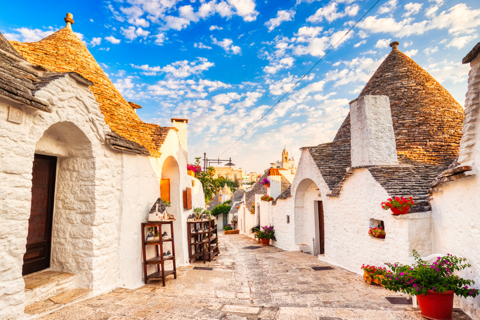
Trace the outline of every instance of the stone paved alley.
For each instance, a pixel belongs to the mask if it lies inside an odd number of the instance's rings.
[[[359,275],[334,266],[334,270],[313,271],[312,266],[329,266],[310,255],[298,252],[287,252],[271,246],[254,249],[244,249],[248,246],[259,246],[256,242],[242,235],[221,235],[221,253],[217,261],[204,264],[199,262],[187,267],[179,268],[178,280],[169,277],[165,288],[156,282],[134,290],[118,289],[113,292],[74,304],[40,319],[51,320],[109,319],[113,320],[128,319],[286,319],[367,319],[371,320],[410,319],[423,319],[417,310],[404,305],[392,305],[384,297],[389,296],[400,296],[375,285],[367,285]],[[453,319],[471,319],[459,310],[455,310]],[[194,270],[194,267],[210,267],[214,270]]]

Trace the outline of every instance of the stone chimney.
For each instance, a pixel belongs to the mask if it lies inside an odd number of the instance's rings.
[[[393,129],[393,125],[389,100],[388,96],[366,95],[350,103],[351,131],[351,147],[352,167],[376,165],[394,165],[398,164],[395,138]]]
[[[179,139],[179,142],[187,162],[188,164],[188,158],[187,137],[187,128],[186,126],[188,122],[188,119],[185,119],[171,118],[171,122],[173,123],[173,127],[174,127],[178,130],[177,134]]]

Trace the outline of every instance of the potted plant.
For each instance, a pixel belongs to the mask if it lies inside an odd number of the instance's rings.
[[[265,195],[261,197],[261,200],[264,201],[270,202],[274,200],[274,198],[267,195]]]
[[[205,216],[206,214],[207,220],[211,220],[212,218],[212,216],[211,211],[207,210],[205,210],[204,212]]]
[[[267,188],[271,187],[270,186],[270,181],[266,178],[265,178],[260,182],[259,183],[263,185]]]
[[[261,232],[259,229],[257,236],[257,238],[261,239],[262,245],[269,245],[271,239],[272,240],[276,241],[275,235],[275,231],[273,226],[263,226]]]
[[[259,231],[260,233],[260,228],[258,227],[254,227],[253,229],[252,227],[252,231],[254,234],[254,239],[257,239],[258,243],[262,242],[260,241],[262,240],[258,237]]]
[[[393,199],[389,198],[386,202],[382,202],[382,208],[385,210],[391,210],[393,214],[394,215],[407,214],[410,209],[414,204],[412,197],[408,199],[407,199],[403,197],[394,197]]]
[[[251,209],[250,210],[251,214],[255,214],[255,204],[252,204]]]
[[[227,225],[223,226],[223,230],[226,231],[234,230],[233,229],[233,228],[231,224],[225,224]]]
[[[380,239],[384,239],[386,235],[386,233],[382,227],[376,227],[374,228],[370,227],[368,234],[372,237],[378,238]]]
[[[429,319],[451,319],[452,315],[454,295],[466,297],[475,297],[479,294],[479,290],[470,287],[475,283],[473,280],[464,279],[453,273],[462,270],[472,265],[466,263],[466,258],[460,258],[449,254],[443,257],[438,257],[435,262],[429,264],[421,259],[417,251],[413,249],[413,255],[416,261],[415,265],[403,265],[398,263],[394,264],[389,263],[385,264],[392,270],[392,274],[387,274],[385,279],[382,282],[386,289],[397,292],[399,291],[413,296],[417,296],[418,303],[423,316]]]
[[[195,217],[195,220],[200,221],[201,219],[202,221],[201,216],[204,210],[203,208],[198,207],[193,209]]]
[[[232,219],[231,224],[232,222],[233,228],[234,230],[238,221],[238,219],[235,215]]]
[[[391,271],[387,271],[385,267],[379,267],[367,265],[362,264],[364,265],[360,268],[364,270],[364,276],[363,274],[364,281],[368,284],[376,283],[382,286],[385,286],[382,282],[385,278],[386,273],[391,273]]]

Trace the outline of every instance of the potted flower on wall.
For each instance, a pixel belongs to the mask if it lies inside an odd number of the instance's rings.
[[[394,197],[393,199],[389,198],[386,202],[382,202],[382,208],[385,210],[391,210],[393,214],[394,215],[407,214],[410,209],[414,204],[412,197],[408,199],[407,199],[403,197]]]
[[[261,239],[262,245],[266,245],[265,246],[269,245],[271,239],[272,240],[276,241],[274,226],[265,226],[261,228],[264,230],[260,230],[257,233],[257,238]]]
[[[271,187],[270,186],[270,181],[266,178],[265,178],[260,182],[259,183],[263,185],[267,188]]]
[[[255,204],[252,204],[251,209],[250,210],[251,214],[255,214]]]
[[[261,197],[261,200],[264,201],[270,202],[274,200],[274,198],[267,195],[265,195]]]
[[[385,267],[381,267],[366,265],[363,264],[361,268],[362,269],[364,270],[364,276],[363,274],[364,281],[368,284],[376,283],[382,286],[384,286],[382,282],[384,280],[387,273],[391,273],[391,271],[387,271]]]
[[[372,237],[382,239],[384,239],[386,235],[386,233],[382,227],[376,227],[374,228],[370,227],[368,234]]]
[[[417,251],[413,249],[413,255],[416,261],[414,265],[407,265],[386,263],[394,273],[386,275],[386,278],[382,281],[386,289],[397,292],[402,292],[417,297],[419,307],[423,316],[429,319],[451,319],[452,315],[454,295],[466,297],[475,297],[479,294],[479,290],[470,287],[475,283],[473,280],[464,279],[453,273],[462,270],[472,265],[466,263],[466,259],[457,257],[450,254],[443,257],[439,257],[431,265],[421,259]]]

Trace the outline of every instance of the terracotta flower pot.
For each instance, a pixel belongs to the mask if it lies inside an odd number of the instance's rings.
[[[401,209],[397,208],[391,208],[391,210],[395,216],[396,215],[407,214],[410,208],[411,207],[407,206]]]
[[[374,238],[385,239],[385,236],[387,235],[382,234],[384,235],[379,235]]]
[[[266,238],[263,238],[261,239],[262,245],[267,246],[269,245],[270,241],[270,240]]]
[[[439,293],[428,289],[428,295],[418,295],[417,299],[422,315],[428,319],[439,320],[450,320],[452,317],[453,306],[454,296],[454,290],[450,290],[443,293]]]
[[[187,174],[195,178],[196,175],[194,171],[190,170],[189,171],[188,169]]]
[[[263,185],[267,188],[271,187],[270,186],[270,183],[266,184]]]

